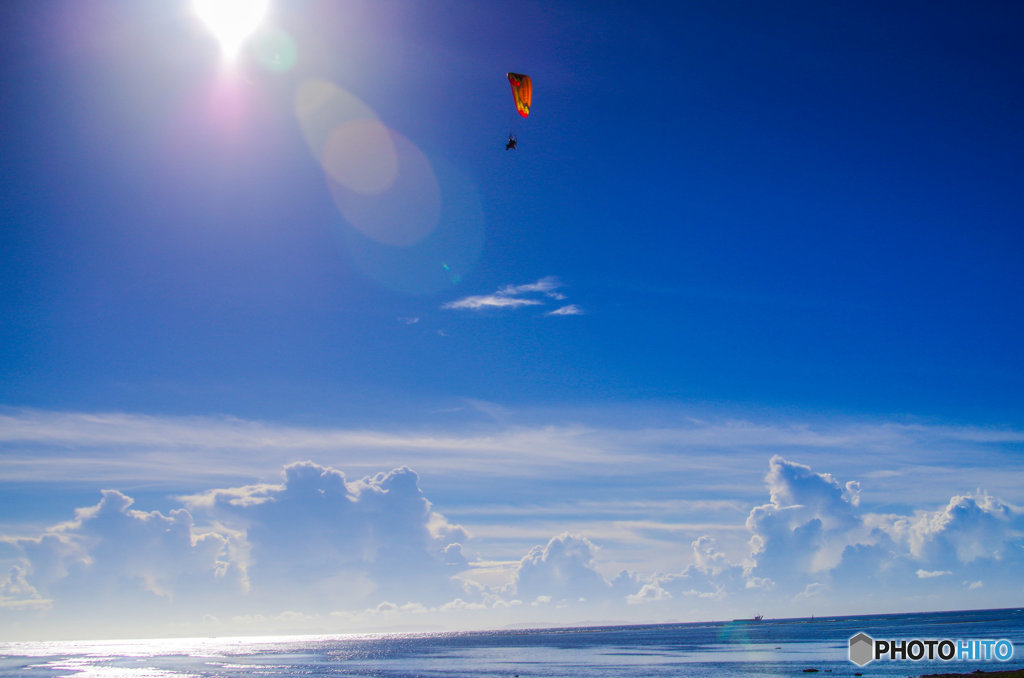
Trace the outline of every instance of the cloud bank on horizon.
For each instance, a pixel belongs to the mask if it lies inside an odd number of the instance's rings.
[[[861,486],[776,455],[768,460],[767,502],[749,507],[744,527],[747,547],[740,558],[722,552],[711,534],[679,538],[680,549],[689,553],[671,571],[604,571],[601,542],[564,530],[508,562],[488,560],[491,544],[449,520],[425,497],[416,472],[404,466],[351,481],[339,470],[308,461],[285,465],[279,482],[217,488],[178,498],[181,506],[165,513],[136,508],[132,498],[117,490],[104,490],[97,504],[76,509],[72,518],[31,535],[0,539],[0,558],[6,574],[0,582],[0,617],[7,638],[80,635],[86,617],[94,634],[342,632],[377,627],[490,627],[529,622],[566,623],[581,620],[723,619],[769,609],[772,616],[955,607],[964,600],[996,608],[1005,602],[1007,592],[1022,593],[1018,574],[1024,567],[1024,511],[984,492],[950,497],[946,502],[904,514],[870,512],[860,506]]]

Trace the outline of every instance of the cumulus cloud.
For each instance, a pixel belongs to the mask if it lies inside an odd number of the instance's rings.
[[[771,502],[753,509],[746,523],[752,533],[750,559],[746,573],[749,581],[769,582],[802,597],[819,596],[827,592],[861,589],[882,596],[924,596],[935,592],[947,576],[992,577],[1008,582],[1024,563],[1024,516],[1021,511],[987,494],[953,496],[945,506],[933,511],[919,511],[911,516],[862,512],[859,506],[860,485],[854,482],[842,484],[828,473],[816,473],[806,466],[774,456],[766,478]]]
[[[469,296],[443,305],[444,309],[466,310],[505,309],[543,305],[549,300],[562,301],[566,299],[565,295],[557,290],[563,285],[557,278],[549,276],[532,283],[516,285],[506,285],[491,294]],[[568,304],[546,314],[551,316],[568,315],[578,315],[584,313],[576,304]]]
[[[587,538],[567,533],[549,539],[546,545],[533,547],[521,560],[516,570],[514,585],[516,593],[521,597],[528,599],[546,596],[558,600],[575,600],[581,598],[604,598],[612,587],[596,568],[597,547]]]
[[[694,570],[717,576],[734,566],[728,560],[725,555],[716,549],[715,540],[708,536],[702,536],[691,543],[694,555]]]
[[[665,601],[672,598],[671,594],[660,586],[657,582],[644,584],[637,593],[626,596],[627,603],[631,605],[638,605],[646,603]]]
[[[777,454],[769,461],[769,471],[765,479],[770,493],[770,502],[754,508],[747,519],[747,527],[752,532],[751,545],[754,576],[765,577],[777,581],[830,570],[839,564],[845,548],[862,540],[868,531],[856,514],[859,487],[851,482],[844,486],[828,473],[816,473],[807,466],[786,460]]]
[[[727,609],[743,615],[767,605],[793,614],[808,613],[808,606],[864,611],[893,609],[893,605],[916,605],[943,590],[945,578],[955,575],[974,596],[988,589],[980,583],[992,579],[1013,582],[1024,562],[1024,529],[1018,509],[987,495],[953,497],[945,507],[912,515],[874,514],[861,509],[862,487],[858,480],[841,481],[831,474],[775,455],[770,459],[765,480],[769,502],[752,507],[746,522],[750,537],[748,553],[730,558],[709,534],[692,539],[690,565],[671,574],[623,572],[610,581],[601,575],[600,551],[592,540],[566,533],[530,550],[516,566],[512,592],[533,605],[572,606],[586,600],[586,606],[619,603],[635,613],[687,614],[694,618],[715,618]]]
[[[364,614],[368,616],[395,616],[401,614],[424,614],[430,611],[421,603],[408,603],[401,605],[388,601],[383,601],[373,608],[365,610]]]
[[[658,586],[675,599],[687,600],[689,605],[696,601],[720,600],[741,591],[746,587],[743,577],[744,572],[741,564],[732,562],[718,549],[715,540],[711,537],[706,535],[693,540],[690,544],[693,562],[680,573],[660,577]]]
[[[450,576],[467,566],[461,545],[469,534],[434,510],[421,491],[416,473],[403,467],[348,482],[342,472],[307,461],[285,466],[281,483],[219,489],[182,499],[187,506],[166,513],[133,509],[134,499],[116,490],[104,490],[98,504],[76,510],[74,518],[35,537],[5,540],[17,563],[0,582],[0,608],[51,610],[56,614],[87,611],[94,619],[112,615],[128,619],[138,613],[149,619],[172,608],[183,614],[218,611],[241,615],[296,608],[315,615],[353,604],[405,600],[418,604],[450,600],[457,588]]]
[[[301,592],[321,605],[341,604],[385,594],[395,597],[415,596],[420,585],[431,595],[444,595],[448,576],[467,565],[460,546],[469,534],[436,511],[420,490],[416,473],[406,466],[349,482],[340,470],[301,461],[284,467],[282,484],[219,489],[183,499],[187,505],[221,524],[233,526],[244,532],[245,569],[255,590],[278,590],[293,598]]]
[[[966,563],[985,558],[1001,559],[1007,556],[1024,532],[1024,524],[1019,513],[1000,500],[987,495],[975,496],[953,496],[945,508],[931,513],[923,512],[908,524],[907,536],[912,554],[924,560],[940,560],[953,556],[961,562]]]
[[[132,630],[131,620],[223,619],[209,628],[224,634],[235,621],[250,632],[263,620],[275,627],[314,631],[332,623],[389,625],[453,619],[456,626],[590,619],[712,619],[770,610],[775,615],[821,611],[886,611],[905,604],[918,608],[956,592],[974,606],[998,605],[1006,584],[1018,582],[1024,563],[1024,515],[1019,508],[985,493],[957,495],[910,514],[868,512],[862,505],[874,481],[842,479],[777,455],[770,457],[760,500],[752,500],[745,524],[733,513],[733,532],[706,533],[711,523],[677,523],[668,531],[659,523],[636,521],[582,534],[533,530],[520,547],[484,545],[505,554],[482,552],[480,540],[472,542],[475,563],[466,563],[467,531],[437,510],[420,489],[419,475],[405,466],[352,479],[338,469],[309,461],[286,464],[276,482],[233,484],[179,498],[182,508],[148,512],[119,490],[104,490],[97,504],[77,509],[70,519],[30,537],[0,539],[0,620],[35,617],[51,630],[55,620],[122,618]],[[664,559],[654,568],[606,577],[625,561],[607,554],[615,548],[635,547],[655,525],[660,545],[673,540],[677,560]],[[490,538],[502,539],[521,527],[505,525]],[[673,508],[701,504],[681,493]]]
[[[169,599],[184,592],[197,590],[197,583],[211,583],[214,578],[230,577],[236,584],[241,582],[238,571],[227,559],[227,538],[212,532],[202,533],[194,529],[194,518],[186,509],[174,509],[166,515],[158,511],[147,512],[133,509],[134,500],[116,490],[104,490],[100,502],[94,506],[77,509],[75,519],[51,529],[39,539],[22,541],[22,545],[43,585],[52,587],[57,579],[78,578],[105,588],[113,583],[120,587],[124,584],[155,596]]]
[[[48,627],[55,630],[61,625],[78,626],[84,617],[97,624],[130,619],[142,609],[157,613],[168,622],[180,617],[191,604],[227,599],[245,592],[244,573],[230,560],[227,537],[214,533],[197,530],[191,513],[183,508],[164,514],[158,511],[145,512],[132,508],[133,499],[115,490],[104,490],[98,504],[76,510],[74,519],[52,527],[36,537],[7,539],[20,553],[20,562],[0,585],[3,607],[47,613]]]

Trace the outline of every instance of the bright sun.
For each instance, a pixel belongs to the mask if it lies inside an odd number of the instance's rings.
[[[193,0],[193,8],[196,13],[214,34],[219,42],[226,57],[233,58],[238,52],[246,38],[258,27],[267,10],[268,0]]]

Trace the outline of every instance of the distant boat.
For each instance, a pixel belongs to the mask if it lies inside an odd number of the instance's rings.
[[[746,619],[734,619],[733,622],[758,622],[763,620],[763,615],[759,614],[752,618]]]

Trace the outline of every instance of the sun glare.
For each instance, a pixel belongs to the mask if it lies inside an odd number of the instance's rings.
[[[268,0],[193,0],[193,9],[200,18],[215,35],[221,46],[224,55],[228,58],[235,58],[245,40],[259,25],[267,11]]]

